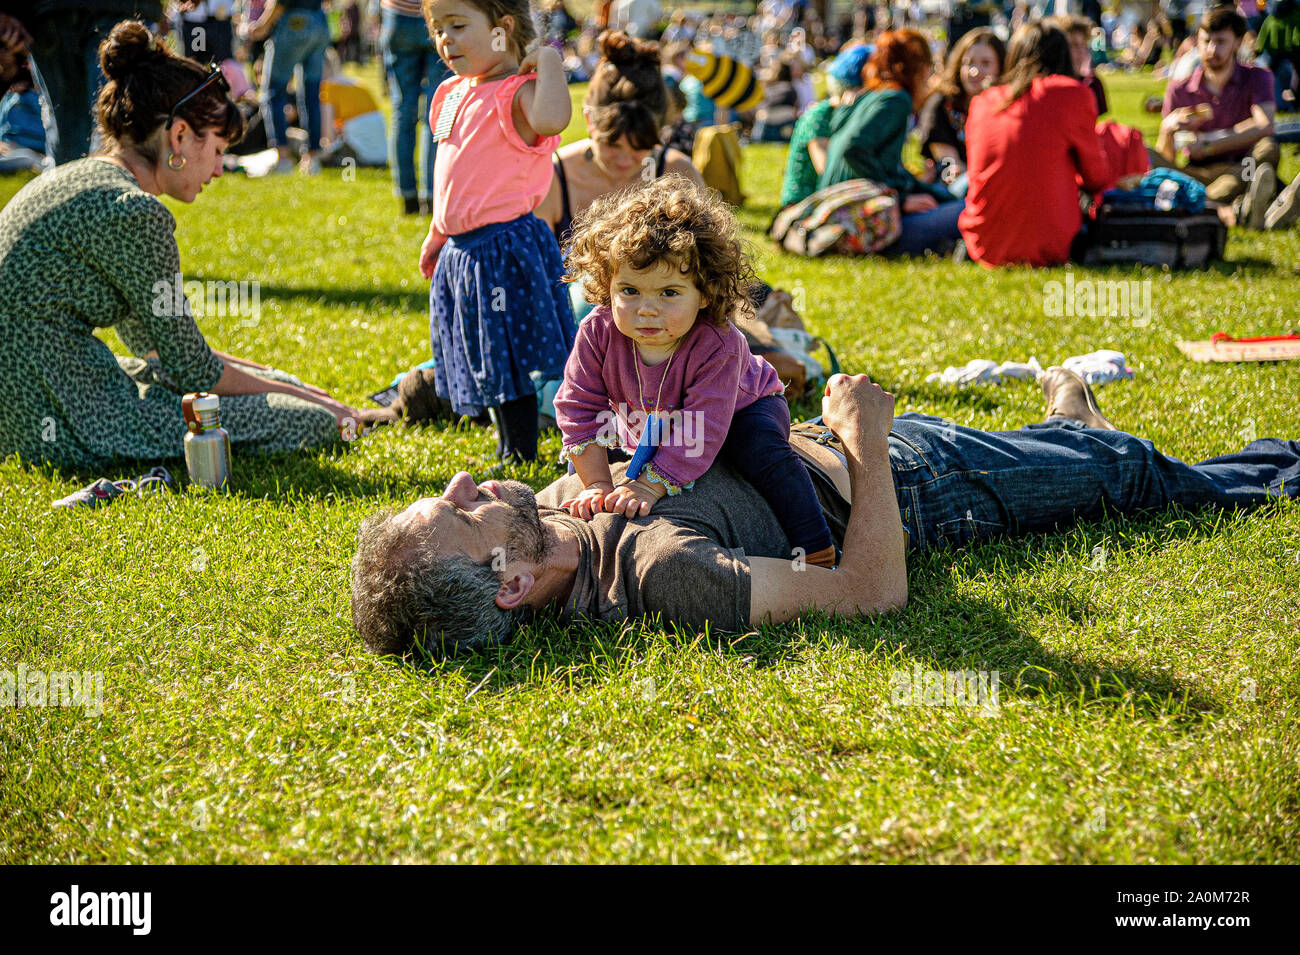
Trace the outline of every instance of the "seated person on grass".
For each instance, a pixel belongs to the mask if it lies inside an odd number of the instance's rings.
[[[822,403],[825,446],[795,434],[790,441],[805,459],[843,556],[834,570],[791,560],[790,545],[765,499],[721,460],[697,481],[692,493],[666,499],[644,518],[605,512],[583,521],[560,506],[583,491],[577,476],[563,477],[536,495],[523,483],[490,481],[477,485],[462,471],[451,480],[441,496],[421,499],[399,513],[377,513],[363,521],[352,567],[353,623],[367,649],[386,655],[480,647],[502,641],[528,613],[554,611],[566,622],[588,617],[608,622],[657,615],[661,624],[739,632],[817,611],[852,617],[894,610],[907,603],[907,554],[1005,535],[1044,531],[1103,515],[1182,506],[1253,507],[1282,494],[1300,498],[1300,441],[1260,439],[1242,451],[1189,466],[1157,452],[1150,442],[1112,428],[1082,379],[1060,368],[1045,375],[1046,421],[1016,431],[988,433],[922,415],[893,416],[894,398],[864,376],[833,376]]]
[[[1076,76],[1092,91],[1096,101],[1098,118],[1102,116],[1108,111],[1108,103],[1104,87],[1099,76],[1094,72],[1091,44],[1094,25],[1090,19],[1074,14],[1063,14],[1046,17],[1042,23],[1056,28],[1065,34],[1070,44],[1072,62]]]
[[[963,204],[941,184],[921,182],[904,166],[902,156],[911,116],[924,105],[932,72],[931,53],[927,40],[915,30],[884,31],[877,39],[874,52],[863,67],[864,93],[833,113],[824,169],[818,183],[819,191],[849,180],[864,179],[894,189],[901,199],[901,237],[884,252],[911,255],[948,251],[960,237],[957,220]]]
[[[951,51],[942,73],[934,81],[934,91],[919,114],[917,129],[923,156],[935,163],[939,178],[954,196],[965,197],[967,190],[966,118],[973,98],[995,83],[1002,72],[1005,59],[1005,45],[990,28],[977,28],[964,34]]]
[[[1116,179],[1096,129],[1095,97],[1075,76],[1068,38],[1056,28],[1035,20],[1018,28],[1008,44],[1005,71],[1000,83],[975,96],[971,103],[966,126],[968,192],[959,223],[970,257],[987,268],[1015,264],[1039,267],[1066,263],[1082,224],[1079,197],[1080,185],[1090,193],[1110,188]]]
[[[159,196],[190,204],[223,170],[223,152],[243,134],[243,118],[219,80],[222,74],[172,54],[140,21],[121,21],[99,47],[99,62],[107,79],[96,101],[100,149],[93,157],[72,161],[28,182],[0,212],[0,455],[76,469],[97,469],[119,459],[158,460],[184,455],[183,394],[204,390],[221,396],[221,418],[237,456],[332,446],[369,416],[284,372],[213,350],[199,329],[184,293],[175,217]],[[96,331],[111,328],[134,357],[116,357]]]
[[[780,200],[782,207],[801,201],[817,190],[819,178],[824,171],[834,110],[853,101],[863,85],[862,70],[872,51],[872,47],[861,44],[847,45],[829,64],[825,73],[829,97],[811,104],[795,122],[787,157]]]
[[[31,74],[26,45],[27,35],[11,23],[6,31],[0,23],[0,173],[23,171],[42,171],[53,164],[46,156],[46,133],[43,122],[40,98]]]
[[[327,51],[325,74],[320,86],[324,151],[321,157],[322,166],[340,167],[349,159],[359,166],[382,167],[387,165],[387,129],[383,115],[375,98],[365,87],[345,75],[332,52]]]
[[[1205,184],[1208,198],[1221,204],[1226,222],[1256,229],[1292,220],[1290,206],[1296,205],[1296,189],[1289,190],[1278,200],[1288,207],[1270,215],[1277,186],[1278,144],[1273,137],[1275,112],[1273,78],[1269,70],[1240,63],[1236,57],[1247,27],[1244,18],[1232,7],[1214,7],[1203,16],[1196,36],[1201,63],[1186,80],[1172,80],[1166,89],[1162,121],[1153,158],[1170,167],[1182,165],[1183,171]],[[1192,133],[1191,142],[1180,151],[1177,133]]]

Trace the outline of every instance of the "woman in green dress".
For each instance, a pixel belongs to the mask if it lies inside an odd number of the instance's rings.
[[[288,375],[211,350],[198,329],[184,296],[174,290],[181,273],[174,218],[157,196],[192,202],[208,182],[221,175],[223,150],[242,134],[243,122],[220,76],[161,47],[140,22],[119,23],[99,49],[106,82],[96,106],[103,149],[99,155],[65,164],[27,184],[0,213],[0,459],[16,453],[28,461],[81,469],[98,468],[119,458],[148,460],[182,456],[185,431],[180,399],[185,392],[205,391],[222,395],[222,419],[236,450],[265,452],[324,446],[337,441],[363,418],[358,412]],[[134,358],[117,358],[92,331],[112,326]]]

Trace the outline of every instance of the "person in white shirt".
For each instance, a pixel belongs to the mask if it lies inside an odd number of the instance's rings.
[[[762,45],[761,37],[752,29],[752,23],[744,18],[737,17],[732,26],[727,32],[729,41],[730,55],[735,59],[752,68],[757,65]]]
[[[656,40],[655,30],[662,17],[662,6],[659,0],[616,0],[611,11],[609,26],[614,29],[622,29],[631,35],[645,39]]]

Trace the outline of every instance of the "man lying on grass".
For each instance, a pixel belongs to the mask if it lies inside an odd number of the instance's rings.
[[[505,639],[524,615],[549,610],[568,622],[585,616],[608,621],[658,614],[661,625],[739,631],[817,611],[855,617],[898,609],[907,601],[906,553],[1012,534],[1049,530],[1110,511],[1125,514],[1171,506],[1253,507],[1280,495],[1300,496],[1300,441],[1257,440],[1240,452],[1189,465],[1158,453],[1149,441],[1113,429],[1082,378],[1056,367],[1043,377],[1047,420],[1016,431],[988,433],[923,415],[893,416],[893,397],[863,376],[834,376],[823,400],[823,445],[794,434],[790,441],[808,465],[841,557],[834,570],[810,565],[792,550],[766,501],[721,460],[699,479],[691,493],[664,499],[645,517],[601,512],[588,521],[560,507],[583,489],[576,475],[559,479],[536,496],[525,484],[490,481],[476,486],[466,473],[456,474],[440,497],[423,498],[398,514],[378,513],[363,521],[352,569],[353,624],[369,650],[389,654],[481,647]],[[623,465],[613,465],[616,481],[623,480]]]

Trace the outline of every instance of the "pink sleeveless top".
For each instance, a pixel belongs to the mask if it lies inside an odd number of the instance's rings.
[[[443,102],[455,86],[466,87],[449,135],[437,144],[432,203],[432,234],[441,234],[442,239],[490,224],[510,221],[533,211],[546,195],[553,175],[550,156],[560,142],[560,135],[540,137],[535,144],[525,144],[514,126],[512,110],[515,95],[523,84],[537,79],[531,72],[471,87],[469,77],[450,77],[437,87],[429,112],[431,129],[437,129]]]

